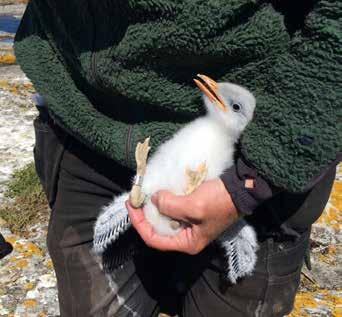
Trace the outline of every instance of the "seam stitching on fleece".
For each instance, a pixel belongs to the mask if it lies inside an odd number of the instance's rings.
[[[130,125],[127,131],[126,139],[125,143],[125,152],[126,150],[125,156],[126,162],[126,166],[129,166],[129,161],[130,153],[132,138],[131,138],[133,126],[131,125]]]

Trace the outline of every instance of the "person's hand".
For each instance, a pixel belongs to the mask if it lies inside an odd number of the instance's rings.
[[[146,244],[150,247],[165,251],[178,251],[190,254],[196,254],[200,252],[212,241],[230,225],[237,220],[238,215],[230,196],[220,178],[202,183],[192,194],[179,196],[173,194],[168,191],[160,191],[153,194],[152,201],[161,213],[175,219],[183,221],[190,224],[174,236],[161,236],[155,232],[150,224],[146,220],[142,209],[134,209],[127,200],[126,204],[132,224]]]

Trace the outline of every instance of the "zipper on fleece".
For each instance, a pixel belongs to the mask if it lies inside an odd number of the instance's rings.
[[[92,46],[91,65],[91,76],[92,76],[94,80],[95,88],[97,88],[103,92],[108,96],[114,95],[113,94],[113,92],[108,89],[104,86],[103,85],[101,80],[97,72],[97,60],[96,41],[96,37],[97,31],[96,30],[95,15],[91,4],[89,3],[92,2],[88,0],[89,8],[92,13],[93,23],[93,42]],[[133,127],[134,126],[130,125],[129,124],[125,141],[125,151],[124,155],[126,163],[126,166],[129,166],[130,162],[131,139]]]
[[[97,73],[97,68],[96,53],[95,51],[92,52],[91,63],[91,75],[93,76],[95,83],[96,87],[102,90],[104,90],[102,86],[102,84]],[[94,51],[94,46],[93,45],[93,49]],[[94,41],[95,43],[95,40]]]
[[[125,155],[126,165],[128,168],[130,163],[129,159],[130,157],[131,143],[131,138],[133,126],[131,125],[129,125],[125,142]]]
[[[91,76],[93,77],[95,84],[96,88],[101,89],[99,90],[105,91],[99,76],[98,77],[97,68],[97,57],[96,44],[97,40],[96,36],[97,34],[97,30],[95,21],[96,17],[94,12],[96,12],[95,9],[90,0],[88,0],[88,9],[89,9],[92,16],[93,22],[93,38],[92,49],[91,62],[90,60],[91,66]]]

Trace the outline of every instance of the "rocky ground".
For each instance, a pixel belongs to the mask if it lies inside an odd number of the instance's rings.
[[[0,316],[59,316],[56,288],[56,281],[51,261],[46,251],[45,239],[47,222],[28,228],[26,237],[12,234],[5,223],[0,218],[0,231],[14,247],[14,252],[0,262]],[[0,204],[5,203],[4,190],[14,170],[22,167],[33,160],[32,151],[34,140],[34,133],[31,120],[36,116],[36,111],[31,101],[30,97],[33,87],[17,65],[0,65]]]
[[[12,46],[13,35],[26,5],[20,4],[11,4],[15,1],[6,1],[0,0],[0,205],[7,202],[3,194],[14,170],[22,167],[33,160],[32,153],[34,142],[34,133],[32,123],[33,119],[36,115],[36,111],[31,100],[31,95],[33,91],[32,85],[20,69],[15,63]],[[13,253],[0,262],[0,316],[32,317],[59,316],[56,281],[51,261],[47,253],[45,240],[47,223],[45,222],[28,228],[26,236],[20,236],[12,234],[5,222],[0,219],[0,231],[14,247]]]
[[[32,160],[32,150],[34,142],[34,134],[32,124],[36,111],[30,99],[33,88],[29,81],[15,63],[12,47],[13,34],[24,9],[23,1],[0,0],[0,206],[7,201],[3,194],[14,170],[24,166]],[[51,261],[47,253],[45,239],[47,223],[46,220],[29,228],[25,236],[14,235],[8,228],[6,223],[0,219],[0,230],[14,246],[14,250],[12,254],[0,262],[0,316],[32,317],[59,316],[56,286],[56,281]],[[313,317],[342,317],[342,255],[341,251],[342,235],[342,219],[341,215],[342,203],[342,170],[340,166],[330,200],[323,215],[313,227],[312,242],[312,271],[303,270],[301,290],[297,296],[294,310],[290,316],[295,317],[315,316]]]

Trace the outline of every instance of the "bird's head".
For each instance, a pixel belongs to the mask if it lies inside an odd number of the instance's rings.
[[[207,76],[198,74],[197,79],[193,79],[197,85],[204,94],[204,102],[208,112],[208,115],[213,117],[218,123],[223,125],[229,132],[238,138],[252,118],[256,104],[255,98],[251,92],[241,86],[227,82],[217,83]]]

